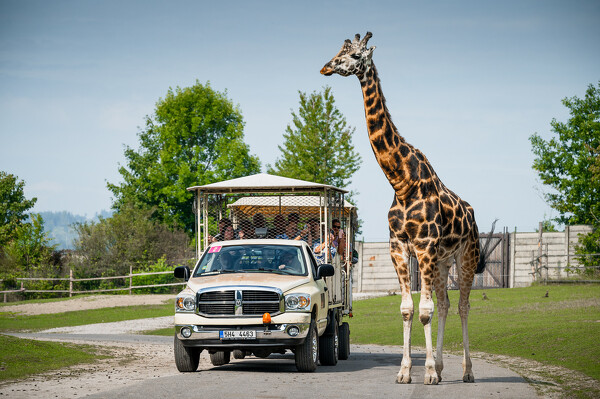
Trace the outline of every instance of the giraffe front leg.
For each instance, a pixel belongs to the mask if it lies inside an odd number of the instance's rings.
[[[424,326],[425,339],[426,343],[426,354],[425,369],[424,384],[429,385],[434,385],[439,383],[438,375],[435,368],[436,364],[433,354],[432,336],[432,332],[431,328],[432,324],[432,318],[434,310],[434,304],[431,295],[431,290],[426,294],[422,289],[419,310],[419,316],[420,320]]]
[[[411,369],[412,365],[411,354],[411,334],[414,311],[414,305],[410,288],[410,265],[409,267],[410,254],[407,243],[402,241],[391,235],[390,240],[390,251],[393,264],[400,284],[402,296],[401,309],[400,308],[403,321],[403,353],[400,371],[397,376],[397,383],[407,384],[411,382]]]
[[[411,351],[411,337],[412,323],[414,312],[414,306],[410,290],[405,291],[403,288],[402,293],[401,313],[403,320],[403,353],[401,367],[397,377],[397,383],[407,384],[411,382],[411,375],[410,375],[412,366]]]
[[[443,348],[445,325],[450,304],[447,292],[448,271],[452,265],[452,259],[441,262],[438,262],[438,269],[434,279],[434,286],[437,298],[438,312],[438,328],[436,352],[435,363],[435,367],[438,377],[438,382],[442,382],[443,360]]]
[[[424,327],[426,346],[426,354],[425,369],[424,384],[429,385],[433,385],[438,384],[439,380],[435,367],[435,361],[433,353],[432,336],[432,321],[434,310],[434,303],[432,297],[432,284],[434,280],[434,267],[437,262],[434,245],[427,245],[424,250],[417,254],[421,276],[421,295],[419,309],[419,318]]]

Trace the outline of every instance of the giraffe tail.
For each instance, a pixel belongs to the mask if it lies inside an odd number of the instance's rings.
[[[496,247],[496,245],[492,246],[492,242],[491,237],[494,231],[496,223],[498,220],[497,218],[492,225],[491,230],[480,251],[480,255],[479,259],[475,273],[478,274],[482,273],[485,269],[488,260],[491,254]]]

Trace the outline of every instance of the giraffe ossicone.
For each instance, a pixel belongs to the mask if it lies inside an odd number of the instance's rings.
[[[402,294],[401,313],[403,321],[403,354],[401,366],[397,379],[397,383],[411,383],[411,335],[414,307],[410,289],[410,257],[416,257],[421,275],[421,298],[419,308],[419,319],[424,326],[426,345],[425,384],[436,384],[441,381],[443,366],[442,355],[444,331],[449,305],[447,290],[448,271],[455,260],[460,290],[459,309],[463,333],[463,382],[474,382],[469,350],[468,328],[469,296],[475,273],[483,271],[486,254],[480,254],[479,235],[472,207],[444,185],[423,153],[411,145],[398,133],[386,105],[377,71],[372,60],[374,46],[367,47],[372,32],[367,32],[363,39],[357,33],[354,40],[345,40],[340,51],[321,70],[321,74],[328,76],[335,74],[343,76],[357,75],[361,86],[370,143],[376,159],[395,192],[391,207],[388,214],[390,237],[390,254],[400,283]],[[435,358],[433,352],[431,324],[434,311],[433,288],[435,288],[438,304],[438,331]]]

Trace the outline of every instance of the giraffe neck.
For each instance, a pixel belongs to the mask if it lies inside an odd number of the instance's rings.
[[[409,194],[420,180],[419,169],[419,164],[423,159],[422,154],[404,140],[393,123],[386,105],[375,65],[371,64],[370,68],[362,76],[358,76],[363,94],[365,113],[371,147],[380,166],[398,196],[403,197]]]

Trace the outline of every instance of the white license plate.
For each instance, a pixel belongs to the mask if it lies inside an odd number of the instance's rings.
[[[256,331],[252,330],[224,330],[220,331],[220,339],[222,340],[235,339],[256,339]]]

